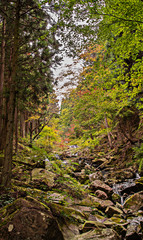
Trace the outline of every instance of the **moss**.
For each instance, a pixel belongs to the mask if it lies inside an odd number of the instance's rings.
[[[16,211],[9,215],[4,217],[3,215],[2,220],[0,223],[0,227],[4,226],[5,225],[14,218],[14,217],[19,210],[18,208]]]
[[[140,178],[136,180],[136,184],[138,184],[138,183],[143,185],[143,177]]]
[[[74,209],[74,208],[62,206],[58,204],[54,203],[50,203],[48,204],[54,216],[68,219],[69,220],[72,222],[83,222],[85,218],[86,219],[87,219],[87,215],[78,210]]]
[[[105,228],[105,225],[103,223],[96,221],[85,221],[85,222],[82,227],[82,232],[83,230],[84,232],[88,230],[86,230],[87,228],[89,231],[89,229],[93,229],[93,227],[95,227],[99,229],[101,228]],[[84,230],[85,228],[85,230],[85,231]]]

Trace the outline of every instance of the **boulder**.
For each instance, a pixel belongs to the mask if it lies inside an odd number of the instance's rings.
[[[108,199],[108,197],[106,193],[100,190],[96,190],[95,194],[96,194],[97,197],[104,200]]]
[[[93,166],[97,168],[98,167],[107,162],[107,159],[106,158],[102,158],[98,159],[96,158],[92,160],[92,162]]]
[[[82,183],[84,183],[87,179],[88,181],[88,175],[87,177],[85,169],[82,169],[81,172],[75,172],[74,174],[77,179]]]
[[[104,181],[98,180],[96,180],[92,182],[90,186],[90,188],[92,191],[101,190],[108,194],[108,195],[112,195],[113,191],[111,187],[103,182]]]
[[[48,194],[47,197],[48,201],[49,201],[57,203],[64,203],[66,199],[66,196],[63,195],[59,193],[53,192],[55,193]]]
[[[82,205],[95,207],[101,209],[106,209],[106,207],[115,205],[113,204],[114,203],[109,200],[103,200],[98,198],[91,195],[89,195],[79,203]]]
[[[26,198],[28,199],[18,199],[14,202],[11,204],[0,210],[0,239],[5,240],[27,240],[25,239],[34,240],[45,240],[47,239],[52,240],[56,239],[57,240],[64,240],[63,234],[62,233],[55,218],[53,216],[50,210],[47,206],[32,198],[28,197]]]
[[[73,240],[75,236],[80,234],[78,226],[76,224],[68,222],[64,222],[64,224],[62,224],[61,229],[62,232],[64,237],[64,240]],[[56,239],[57,238],[53,239],[56,240]]]
[[[85,222],[81,228],[80,230],[82,233],[92,230],[94,228],[99,228],[97,229],[102,228],[106,228],[106,227],[102,222],[96,221],[85,221]]]
[[[143,223],[143,217],[135,217],[137,218],[133,218],[127,228],[126,236],[126,240],[139,240],[143,239],[142,225]]]
[[[119,194],[115,193],[113,193],[112,196],[112,201],[115,202],[121,203],[119,202],[121,202],[121,198]]]
[[[97,171],[97,172],[90,174],[89,177],[90,182],[92,182],[96,180],[103,180],[103,176],[101,171]]]
[[[118,208],[113,206],[110,206],[106,208],[105,213],[110,217],[114,215],[115,214],[120,214],[118,215],[123,214],[123,211],[122,210]]]
[[[125,208],[123,209],[130,210],[132,212],[136,212],[142,208],[143,206],[143,191],[139,191],[141,192],[136,193],[128,198],[125,202],[123,206]]]
[[[32,171],[32,181],[36,183],[37,182],[39,181],[44,183],[48,188],[52,188],[54,185],[54,179],[56,176],[57,175],[45,169],[41,168],[34,168]]]
[[[87,232],[80,235],[74,236],[76,237],[72,239],[75,240],[92,240],[90,239],[95,240],[119,240],[121,239],[119,235],[118,236],[117,232],[110,228],[106,228],[100,229],[98,228]]]

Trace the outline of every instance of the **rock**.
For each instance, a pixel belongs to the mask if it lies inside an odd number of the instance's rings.
[[[123,214],[123,211],[120,209],[116,207],[110,206],[106,208],[105,213],[110,217],[114,215],[115,214],[120,214],[118,215]]]
[[[107,159],[106,158],[96,159],[96,158],[92,160],[93,166],[97,168],[98,167],[103,164],[107,162]]]
[[[124,209],[129,210],[133,212],[137,212],[139,210],[143,207],[143,191],[139,191],[141,192],[136,193],[130,197],[125,201],[124,206],[123,204]]]
[[[87,197],[80,202],[80,205],[90,206],[95,207],[101,209],[106,209],[106,207],[115,205],[113,204],[114,203],[109,200],[103,200],[98,198],[91,195],[88,195]]]
[[[119,194],[115,193],[113,193],[111,198],[112,198],[113,203],[114,202],[116,202],[120,203],[121,202],[121,198]]]
[[[108,194],[108,195],[112,195],[113,191],[111,187],[103,182],[104,181],[98,180],[96,180],[92,182],[90,186],[90,188],[92,191],[101,190]]]
[[[90,174],[89,177],[90,182],[93,182],[95,180],[103,180],[103,176],[101,171],[97,171],[97,172]]]
[[[85,221],[85,222],[81,228],[80,230],[82,233],[92,230],[94,228],[99,228],[97,229],[102,228],[106,228],[106,226],[102,223],[98,221]]]
[[[119,235],[118,236],[117,232],[112,229],[107,228],[101,229],[98,228],[87,232],[80,235],[74,236],[76,237],[72,240],[92,240],[90,239],[95,240],[119,240],[121,239]]]
[[[86,214],[90,214],[93,210],[93,208],[91,207],[85,206],[75,205],[74,208],[81,211],[82,212]]]
[[[9,240],[27,240],[25,239],[34,240],[44,240],[48,239],[50,240],[54,239],[59,240],[64,240],[63,234],[62,233],[55,218],[53,216],[49,208],[45,205],[32,198],[28,197],[26,198],[28,199],[18,199],[14,202],[12,204],[8,205],[0,211],[0,227],[0,239]]]
[[[79,234],[79,230],[78,226],[73,223],[68,222],[64,222],[66,223],[62,224],[61,229],[62,232],[64,237],[64,240],[73,240],[75,236],[75,235],[79,235],[80,233]],[[57,239],[52,239],[55,240]]]
[[[41,168],[36,168],[32,170],[32,181],[36,182],[34,183],[39,182],[36,180],[39,180],[49,187],[50,188],[52,188],[54,185],[54,179],[56,176],[57,175],[45,169]]]
[[[103,199],[108,199],[108,197],[106,193],[100,190],[96,190],[96,192],[95,193],[98,198]]]
[[[133,219],[130,223],[130,225],[128,225],[126,235],[126,240],[139,240],[143,239],[142,225],[143,223],[143,217],[136,217],[138,218],[133,218]]]
[[[85,172],[85,169],[82,169],[81,172],[75,172],[74,174],[77,179],[82,183],[84,183],[87,179],[88,181],[88,177]]]
[[[50,208],[54,216],[58,217],[59,219],[63,219],[63,222],[69,220],[73,222],[84,222],[84,219],[87,219],[89,214],[87,214],[81,211],[82,210],[77,210],[76,208],[69,206],[70,207],[66,206],[63,206],[59,204],[53,203],[48,203],[48,205]]]
[[[51,193],[53,194],[48,194],[47,198],[49,202],[50,201],[57,203],[63,203],[66,199],[66,197],[61,194],[57,193]]]
[[[130,179],[135,178],[135,174],[132,168],[130,168],[119,170],[118,171],[114,170],[114,167],[111,171],[109,168],[109,171],[105,174],[107,175],[103,177],[105,177],[107,181],[112,180],[113,183],[126,181],[126,179]]]

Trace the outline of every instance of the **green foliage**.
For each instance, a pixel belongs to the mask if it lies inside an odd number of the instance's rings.
[[[13,202],[15,199],[16,198],[12,197],[11,193],[4,193],[0,195],[0,207],[3,207]]]
[[[102,136],[107,135],[111,137],[112,130],[117,126],[117,118],[123,110],[132,107],[138,108],[142,116],[142,107],[143,99],[142,95],[143,89],[143,61],[142,30],[143,26],[141,9],[143,8],[143,2],[139,0],[137,1],[130,0],[126,1],[113,1],[107,0],[104,5],[98,7],[97,1],[96,3],[88,4],[89,18],[96,18],[98,14],[103,17],[99,24],[98,37],[96,43],[92,42],[92,44],[87,46],[87,48],[81,56],[84,60],[85,66],[79,80],[77,88],[68,94],[62,105],[61,118],[62,128],[66,136],[68,134],[69,141],[74,142],[78,142],[78,145],[94,148]],[[69,133],[72,125],[74,127],[73,134]],[[81,0],[80,5],[84,4]]]
[[[139,166],[138,170],[140,174],[142,171],[143,173],[143,143],[141,143],[140,147],[134,147],[135,154],[134,157],[136,159]]]

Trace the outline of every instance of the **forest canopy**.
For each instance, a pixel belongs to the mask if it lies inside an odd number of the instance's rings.
[[[143,97],[143,23],[142,16],[143,2],[140,0],[115,1],[109,0],[101,1],[55,0],[46,1],[34,0],[30,1],[24,0],[18,0],[8,1],[2,0],[0,4],[0,29],[1,33],[0,40],[1,49],[0,58],[0,149],[5,159],[1,162],[2,168],[1,180],[3,185],[8,186],[11,181],[13,152],[17,152],[18,147],[19,137],[29,137],[29,146],[32,147],[34,141],[42,136],[42,141],[49,135],[47,143],[52,148],[54,141],[75,143],[84,147],[88,147],[92,149],[98,144],[103,136],[107,136],[110,149],[115,148],[115,143],[119,136],[119,131],[127,141],[132,144],[142,141],[141,137],[134,134],[136,129],[141,126]],[[66,94],[61,106],[61,110],[59,110],[57,99],[53,90],[54,84],[52,69],[58,65],[63,55],[63,49],[70,55],[75,56],[75,54],[84,61],[84,66],[83,70],[79,77],[77,87]]]

